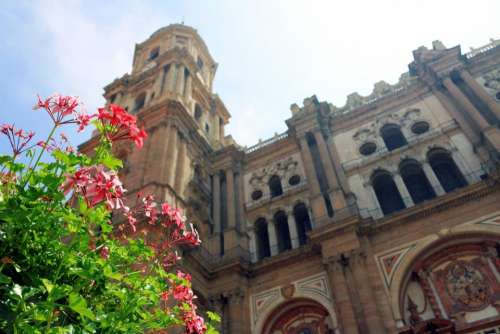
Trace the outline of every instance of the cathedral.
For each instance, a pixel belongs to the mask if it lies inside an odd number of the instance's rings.
[[[431,48],[422,46],[413,51],[413,60],[395,85],[377,81],[370,96],[351,93],[341,108],[314,96],[305,98],[302,105],[291,104],[286,131],[247,148],[240,145],[224,130],[232,115],[212,87],[218,65],[196,29],[177,23],[156,31],[144,42],[136,44],[131,73],[114,80],[103,89],[107,103],[119,104],[135,115],[149,134],[142,151],[126,145],[116,146],[116,155],[125,162],[121,175],[130,197],[140,191],[179,207],[200,232],[202,246],[183,250],[182,266],[191,273],[200,308],[221,314],[220,333],[227,334],[379,334],[455,333],[500,334],[500,39],[469,52],[434,41]],[[88,152],[95,143],[95,137],[80,145],[80,150]]]

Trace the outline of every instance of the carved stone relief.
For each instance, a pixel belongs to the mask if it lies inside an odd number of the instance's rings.
[[[484,75],[483,79],[484,81],[483,85],[491,96],[492,96],[498,101],[500,101],[500,68],[498,68]]]

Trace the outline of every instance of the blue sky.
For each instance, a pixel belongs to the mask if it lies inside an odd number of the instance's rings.
[[[214,88],[224,101],[233,117],[227,130],[241,145],[251,145],[286,129],[284,120],[290,117],[289,106],[293,103],[301,104],[304,98],[316,94],[320,100],[327,100],[339,106],[344,104],[347,95],[355,91],[363,95],[370,93],[374,83],[381,79],[394,84],[412,59],[412,51],[422,44],[430,47],[432,40],[439,39],[448,47],[460,44],[464,51],[487,44],[490,38],[500,38],[500,1],[417,0],[337,1],[292,0],[134,1],[94,1],[90,0],[42,1],[4,0],[0,6],[0,122],[9,122],[36,131],[42,135],[48,131],[48,117],[31,109],[38,93],[43,96],[56,92],[79,96],[90,112],[102,104],[102,87],[131,69],[134,44],[144,40],[153,32],[166,24],[183,22],[197,29],[219,65]],[[77,135],[71,132],[75,145],[89,137],[89,133]],[[0,153],[6,153],[5,140],[0,140]]]

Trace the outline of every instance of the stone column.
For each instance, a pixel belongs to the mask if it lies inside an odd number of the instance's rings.
[[[167,183],[172,187],[174,186],[174,182],[176,167],[177,159],[177,138],[178,140],[177,128],[171,125],[170,129],[168,146],[167,161],[166,160],[167,166],[166,170],[167,172]]]
[[[445,109],[449,112],[459,125],[462,129],[469,140],[476,146],[480,143],[479,131],[474,130],[473,126],[472,126],[468,119],[466,119],[464,114],[458,110],[452,103],[447,95],[443,94],[441,91],[434,89],[433,92]]]
[[[278,245],[275,227],[274,222],[266,217],[269,240],[271,256],[278,254]]]
[[[489,125],[486,120],[468,99],[452,81],[449,77],[443,80],[443,84],[453,97],[459,104],[465,108],[468,113],[481,130],[486,129]]]
[[[212,194],[213,208],[214,229],[216,233],[220,233],[221,231],[221,205],[220,201],[221,197],[220,186],[220,175],[218,171],[213,175],[213,190]]]
[[[176,81],[176,86],[175,90],[179,95],[183,95],[184,85],[184,66],[181,64],[180,64],[177,70],[178,71]]]
[[[335,174],[334,168],[329,155],[324,138],[321,132],[319,130],[314,132],[314,136],[316,140],[321,160],[322,165],[323,165],[328,182],[331,189],[338,189],[339,185],[337,178]]]
[[[320,131],[315,131],[314,134],[318,148],[320,156],[321,163],[325,172],[329,185],[331,193],[330,196],[332,204],[334,211],[342,209],[346,207],[346,202],[342,190],[339,186],[339,182],[327,148],[326,143],[323,136]]]
[[[176,174],[175,176],[174,189],[178,195],[182,198],[184,187],[184,177],[185,173],[187,156],[186,147],[186,140],[181,138],[179,144],[179,149],[177,159]]]
[[[350,190],[343,168],[340,162],[340,158],[339,156],[338,151],[333,140],[334,139],[331,139],[327,141],[327,146],[329,149],[331,158],[341,187],[345,192],[349,192]]]
[[[454,149],[451,153],[451,156],[457,167],[468,184],[470,184],[475,183],[475,182],[480,180],[478,176],[477,178],[472,172],[474,172],[467,166],[465,161],[464,160],[460,155],[458,149]]]
[[[366,270],[366,258],[364,254],[359,253],[351,257],[350,262],[357,289],[366,323],[370,333],[376,334],[381,333],[387,333],[387,331],[384,327],[376,302],[372,286]]]
[[[342,265],[335,260],[333,260],[326,263],[326,266],[328,274],[330,287],[334,301],[334,306],[338,314],[337,319],[342,333],[356,334],[360,333],[356,320],[352,303]]]
[[[242,169],[240,165],[239,172],[239,178],[238,182],[237,187],[239,187],[238,195],[239,217],[237,217],[237,227],[240,231],[244,231],[245,227],[245,218],[244,220],[245,214],[245,195],[244,191],[245,191],[244,181],[243,168]]]
[[[244,292],[239,289],[235,289],[227,294],[227,306],[229,318],[229,329],[228,334],[237,333],[244,333],[247,328],[245,325],[245,315],[243,314],[243,310]]]
[[[287,209],[287,218],[288,226],[290,234],[292,249],[298,248],[299,246],[299,242],[297,228],[297,224],[294,217],[293,212],[290,208],[288,211]]]
[[[445,192],[440,182],[429,163],[427,161],[422,164],[422,167],[423,171],[437,196],[440,196],[445,194]]]
[[[227,212],[228,224],[228,228],[235,228],[235,206],[234,183],[234,173],[232,167],[231,167],[227,169],[226,169],[225,173],[226,177],[227,192]]]
[[[164,87],[165,87],[167,91],[173,91],[175,86],[174,78],[176,70],[177,70],[177,66],[175,63],[172,63],[171,62],[170,67],[167,73],[166,81]]]
[[[249,245],[251,257],[251,261],[255,263],[257,260],[258,255],[257,252],[257,243],[255,231],[254,227],[253,227],[248,230],[248,233],[250,241],[250,245]]]
[[[399,192],[402,197],[404,203],[407,208],[408,208],[415,205],[408,190],[400,174],[398,173],[394,173],[394,180]]]
[[[312,160],[312,155],[309,148],[306,138],[304,136],[300,138],[300,143],[302,158],[304,165],[305,171],[307,175],[308,183],[311,188],[311,194],[315,195],[320,193],[320,188]]]
[[[488,105],[489,109],[494,113],[498,121],[500,121],[500,106],[486,91],[465,69],[460,72],[461,77],[465,82],[472,90],[478,98],[479,98]]]

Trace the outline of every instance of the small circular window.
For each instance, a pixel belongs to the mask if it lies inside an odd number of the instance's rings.
[[[252,192],[251,197],[253,200],[257,200],[261,198],[263,194],[261,190],[256,190]]]
[[[370,155],[375,152],[376,148],[377,148],[375,143],[371,142],[367,142],[361,146],[359,150],[362,155],[366,156]]]
[[[422,134],[428,131],[429,129],[429,123],[428,123],[424,121],[419,121],[412,125],[411,129],[413,133],[418,134]]]
[[[290,177],[288,181],[289,185],[293,186],[299,184],[301,179],[299,175],[294,175]]]

